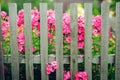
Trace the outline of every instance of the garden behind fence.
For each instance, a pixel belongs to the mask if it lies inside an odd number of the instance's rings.
[[[40,38],[40,55],[34,55],[32,51],[32,35],[31,16],[31,4],[29,3],[24,3],[23,7],[24,9],[24,24],[25,44],[25,56],[19,56],[17,42],[17,5],[14,3],[9,3],[8,9],[9,7],[10,27],[10,43],[11,55],[5,56],[3,52],[2,45],[2,33],[0,29],[0,80],[5,80],[4,71],[4,64],[11,63],[11,70],[12,80],[19,80],[19,74],[20,69],[19,65],[21,64],[25,64],[26,76],[26,80],[34,80],[34,68],[33,64],[41,64],[41,72],[38,74],[42,75],[40,80],[49,80],[49,76],[46,73],[46,63],[56,60],[59,66],[59,68],[56,72],[56,80],[63,80],[64,74],[63,76],[64,70],[64,64],[70,64],[71,80],[75,80],[74,78],[74,74],[79,71],[78,70],[78,63],[84,63],[84,70],[87,74],[88,76],[88,80],[92,80],[92,70],[92,64],[96,64],[100,65],[100,80],[108,80],[108,64],[111,63],[115,63],[115,75],[115,79],[113,80],[120,80],[120,3],[116,3],[116,17],[114,22],[115,24],[116,44],[116,53],[114,54],[108,54],[108,27],[111,23],[110,24],[109,13],[109,6],[111,6],[107,3],[102,3],[101,6],[101,13],[102,19],[101,26],[102,24],[101,37],[101,49],[100,56],[96,56],[92,57],[92,8],[92,3],[85,3],[84,5],[85,15],[84,13],[85,25],[85,44],[84,51],[85,53],[83,57],[79,57],[78,54],[78,47],[77,38],[78,40],[77,33],[78,28],[77,19],[78,15],[77,14],[77,3],[71,3],[70,6],[71,11],[70,14],[71,20],[70,18],[71,32],[71,41],[70,45],[71,45],[70,51],[70,55],[64,55],[63,52],[63,41],[62,22],[63,8],[63,4],[61,3],[55,3],[55,13],[56,23],[55,21],[56,27],[56,33],[55,31],[56,39],[56,55],[54,56],[48,55],[48,44],[47,17],[47,3],[40,3],[39,9],[40,11]],[[1,25],[0,28],[1,30]]]

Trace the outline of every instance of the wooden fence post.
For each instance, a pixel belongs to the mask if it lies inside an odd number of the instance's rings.
[[[71,80],[74,80],[74,76],[77,71],[78,73],[78,57],[77,59],[78,51],[78,29],[77,18],[78,20],[77,15],[77,3],[71,3],[70,7],[71,11],[70,15],[71,27],[71,48],[70,61],[71,77]]]
[[[92,4],[90,3],[86,3],[84,4],[85,10],[85,16],[84,14],[85,18],[84,21],[85,19],[85,71],[87,72],[89,80],[92,80]]]
[[[63,4],[61,3],[56,3],[55,6],[55,11],[56,25],[56,61],[58,62],[59,68],[56,73],[57,73],[56,76],[56,80],[63,80],[63,33],[62,20],[63,8]]]
[[[5,80],[4,75],[4,66],[3,55],[2,42],[2,31],[1,18],[1,14],[0,16],[0,80]],[[1,4],[0,6],[0,15],[1,13]]]
[[[12,80],[19,80],[19,56],[18,58],[19,54],[18,51],[17,38],[17,7],[15,3],[10,3],[9,6],[9,10],[10,24],[10,41],[11,55],[11,66],[12,76]]]
[[[32,46],[32,32],[31,19],[31,4],[29,3],[25,3],[24,6],[24,25],[25,39],[25,51],[26,65],[26,80],[34,80],[34,76],[33,65],[33,59]]]
[[[115,80],[120,80],[120,1],[118,4],[117,2],[116,9],[116,30],[115,28],[116,32],[116,50],[115,63]]]
[[[101,77],[100,75],[101,80],[107,80],[108,78],[108,27],[109,23],[108,25],[109,18],[108,20],[109,12],[109,4],[107,3],[102,3],[101,6],[101,14],[102,18],[101,27],[101,73],[100,71],[101,75]]]
[[[40,47],[41,61],[41,80],[48,80],[49,78],[47,74],[46,73],[46,65],[48,62],[48,31],[47,18],[47,3],[40,3],[40,12],[41,16],[40,21],[41,25],[39,26],[41,26],[40,31],[41,38],[40,42],[40,46],[41,48]]]

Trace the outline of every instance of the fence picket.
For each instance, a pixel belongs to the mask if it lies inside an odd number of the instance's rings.
[[[46,67],[46,63],[48,62],[48,34],[47,21],[47,4],[45,3],[40,3],[40,10],[41,16],[40,20],[41,26],[40,30],[41,34],[40,32],[41,36],[40,44],[41,46],[41,53],[40,51],[41,55],[41,77],[42,79],[40,80],[48,80],[48,75],[46,73],[46,69],[45,71]]]
[[[102,18],[101,27],[102,25],[101,30],[101,77],[100,75],[101,79],[102,80],[107,80],[108,78],[108,26],[109,24],[108,23],[109,19],[108,21],[109,11],[109,4],[107,3],[102,3],[101,6],[101,14]]]
[[[18,52],[17,39],[17,7],[15,3],[10,3],[9,5],[9,9],[10,23],[10,40],[11,54],[11,66],[12,76],[12,80],[19,80],[19,57],[17,56],[19,56]]]
[[[86,3],[84,4],[85,10],[85,71],[87,72],[89,80],[92,80],[92,4],[90,3]]]
[[[62,26],[62,18],[63,8],[63,4],[61,3],[56,3],[55,6],[55,10],[56,14],[55,12],[56,17],[55,15],[56,19],[56,61],[58,62],[59,68],[56,73],[56,80],[63,80],[63,34],[62,29],[63,31]]]
[[[25,51],[26,65],[26,80],[34,80],[33,64],[33,59],[32,56],[33,58],[32,47],[32,32],[31,19],[31,4],[29,3],[24,3],[24,25],[25,39]]]
[[[70,62],[71,76],[71,80],[74,80],[74,75],[78,70],[78,61],[77,63],[78,57],[77,59],[78,51],[78,36],[77,38],[78,34],[78,30],[77,19],[77,3],[71,3],[70,7],[71,11],[70,15],[71,21],[70,19],[71,23],[71,49]]]
[[[4,73],[4,64],[3,55],[2,42],[2,33],[1,20],[1,15],[0,17],[0,80],[5,80]],[[0,6],[0,15],[1,13],[1,4]]]
[[[120,33],[119,35],[120,31],[120,2],[116,4],[116,30],[115,28],[116,32],[116,50],[115,63],[115,80],[120,80]]]

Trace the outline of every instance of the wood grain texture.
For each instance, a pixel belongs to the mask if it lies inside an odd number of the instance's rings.
[[[11,63],[12,61],[11,66],[12,76],[12,80],[19,80],[19,59],[18,55],[19,57],[17,42],[17,5],[14,3],[10,3],[9,6],[9,10],[10,24],[10,41],[11,55]]]
[[[85,71],[87,72],[89,80],[92,80],[92,4],[90,3],[86,3],[84,4],[85,12],[85,16],[84,14],[85,18]]]
[[[63,31],[62,27],[63,29],[62,24],[62,20],[63,8],[63,4],[61,3],[55,3],[55,10],[56,24],[56,61],[58,62],[59,68],[56,72],[56,80],[63,80],[63,32],[61,31]]]
[[[4,73],[4,62],[3,55],[2,42],[2,32],[1,19],[1,15],[0,17],[0,80],[5,80]],[[1,4],[0,6],[0,15],[1,13]]]
[[[32,32],[31,19],[31,4],[29,3],[24,3],[24,26],[25,40],[25,53],[26,57],[25,55],[26,59],[26,80],[34,80],[34,76],[33,65],[33,59],[32,46]]]
[[[101,80],[107,80],[108,78],[108,27],[109,23],[108,25],[109,19],[108,21],[109,11],[109,4],[107,3],[102,3],[101,6],[101,13],[102,17],[102,21],[101,25],[102,23],[101,37],[101,71],[100,74],[101,72],[100,78],[101,76]]]
[[[115,28],[116,32],[116,55],[115,58],[116,56],[115,61],[115,80],[120,80],[120,1],[118,4],[117,2],[116,9],[116,30]]]
[[[71,76],[71,80],[74,80],[74,75],[77,71],[78,73],[78,64],[77,60],[78,48],[78,31],[77,18],[77,3],[72,3],[70,4],[70,8],[71,12],[70,15],[71,21],[70,19],[71,23],[71,49],[70,62]]]
[[[41,62],[41,55],[34,55],[33,58],[33,63],[36,64],[40,64]],[[112,54],[108,55],[108,64],[111,63],[109,64],[114,63],[115,63],[115,54]],[[63,55],[63,64],[70,64],[70,55]],[[96,55],[98,56],[94,56],[92,59],[92,63],[95,64],[100,64],[100,55]],[[4,56],[4,63],[11,63],[11,56]],[[56,60],[56,56],[54,55],[55,56],[51,55],[48,55],[48,61],[51,62],[55,60]],[[19,63],[25,64],[25,56],[19,56]],[[77,56],[78,60],[77,58],[78,62],[79,63],[83,63],[84,59],[84,57],[80,58],[81,57]],[[8,60],[5,59],[8,58]]]
[[[45,3],[40,3],[40,8],[41,16],[40,21],[41,25],[39,26],[41,26],[40,31],[41,37],[40,44],[41,50],[40,48],[41,53],[40,51],[41,55],[41,80],[48,80],[48,75],[46,73],[46,65],[48,62],[48,33],[47,20],[47,4]]]

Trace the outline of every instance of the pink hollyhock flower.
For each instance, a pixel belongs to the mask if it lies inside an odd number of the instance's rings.
[[[24,10],[22,8],[18,13],[18,15],[17,16],[21,19],[25,18],[24,17]]]
[[[24,34],[22,33],[20,33],[17,38],[18,44],[18,50],[21,51],[25,51],[24,47],[25,43],[25,41]]]
[[[53,16],[48,16],[47,19],[48,27],[48,31],[52,29],[53,30],[55,30],[55,15],[51,15]]]
[[[82,41],[83,42],[78,42],[78,48],[81,49],[84,47],[84,42]]]
[[[66,36],[66,40],[69,44],[71,40],[69,35],[67,38]]]
[[[75,80],[88,80],[88,77],[86,72],[77,72],[75,75]]]
[[[69,24],[70,24],[70,14],[66,13],[63,14],[63,19],[62,19],[66,25]]]
[[[32,23],[32,27],[37,27],[39,30],[40,26],[40,21],[39,23],[40,18],[40,14],[38,10],[39,9],[34,9],[31,11]]]
[[[8,15],[7,14],[5,11],[1,11],[1,17],[4,18]]]
[[[63,29],[63,34],[70,34],[71,30],[70,25],[70,14],[65,13],[64,15],[63,13],[63,19],[62,17],[63,23],[62,21]]]
[[[92,21],[93,27],[93,32],[95,28],[95,32],[97,29],[97,33],[94,32],[93,34],[100,34],[101,32],[101,16],[98,16],[94,17]]]
[[[2,27],[9,27],[10,25],[10,23],[8,22],[2,22]]]
[[[54,72],[58,69],[58,65],[56,61],[52,61],[54,62],[48,63],[46,65],[46,74],[48,74],[48,75],[52,73],[53,72]]]
[[[78,28],[83,27],[84,27],[84,17],[83,16],[79,16],[78,19]]]
[[[64,27],[63,25],[63,34],[70,34],[71,32],[70,25],[64,25],[64,24],[63,22]]]
[[[66,80],[70,79],[71,75],[70,76],[70,71],[64,71],[64,80]]]
[[[17,17],[17,23],[18,27],[23,27],[24,23],[24,10],[23,9],[19,11]]]
[[[84,41],[84,33],[80,33],[82,34],[78,35],[78,41]]]
[[[2,27],[2,36],[4,36],[5,37],[8,32],[8,31],[6,27]]]
[[[5,20],[6,18],[6,21],[9,21],[9,16],[6,16]]]
[[[1,23],[2,27],[2,35],[4,40],[6,40],[7,35],[8,37],[9,31],[9,26],[10,26],[9,22],[3,22]]]
[[[78,27],[78,32],[79,34],[84,33],[84,27]]]
[[[52,67],[56,70],[59,68],[57,63],[58,62],[54,61],[52,62],[51,63]]]
[[[51,9],[47,11],[47,16],[51,16],[55,15],[55,11]]]
[[[36,33],[39,37],[40,35],[40,31],[36,31]]]
[[[51,74],[51,72],[55,71],[53,70],[51,64],[49,63],[47,63],[46,68],[46,74],[49,74],[47,75]]]
[[[97,29],[93,29],[93,32],[92,32],[94,35],[98,33],[98,30]]]
[[[54,37],[53,36],[51,33],[48,33],[48,36],[50,39]]]

